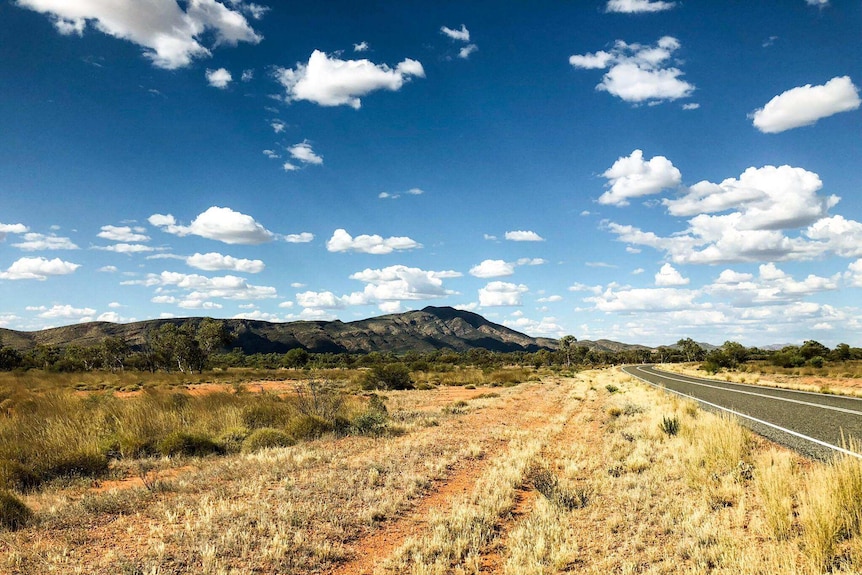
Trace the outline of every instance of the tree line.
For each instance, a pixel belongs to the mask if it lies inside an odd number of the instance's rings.
[[[400,354],[388,352],[354,353],[311,353],[302,348],[295,348],[283,353],[245,353],[239,348],[230,348],[234,338],[223,321],[207,318],[199,322],[166,323],[146,333],[142,344],[134,346],[121,337],[105,337],[99,344],[90,346],[70,345],[64,347],[40,345],[21,353],[10,346],[0,346],[0,371],[36,369],[59,372],[136,370],[154,372],[159,371],[188,373],[235,367],[263,369],[304,369],[371,368],[382,365],[403,364],[413,371],[447,371],[461,365],[490,369],[513,365],[525,367],[567,369],[623,364],[701,362],[706,370],[733,369],[748,361],[765,361],[781,367],[823,366],[825,362],[862,360],[862,349],[842,343],[831,349],[811,339],[800,346],[788,346],[780,350],[764,350],[727,340],[720,348],[708,350],[690,338],[681,339],[674,345],[655,348],[630,348],[617,351],[600,350],[579,344],[574,336],[568,335],[558,339],[558,349],[544,349],[536,351],[496,352],[480,348],[460,352],[444,349],[427,352],[410,351]]]

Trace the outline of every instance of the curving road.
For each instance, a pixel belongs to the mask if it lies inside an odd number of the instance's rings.
[[[624,372],[652,385],[695,400],[707,408],[732,413],[747,427],[771,440],[789,447],[809,457],[826,460],[840,452],[862,457],[844,447],[850,447],[850,438],[860,443],[856,450],[862,449],[862,398],[857,398],[772,388],[746,384],[739,384],[682,375],[659,370],[651,365],[622,367]]]

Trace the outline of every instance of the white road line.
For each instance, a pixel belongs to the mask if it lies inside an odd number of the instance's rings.
[[[668,380],[715,389],[732,393],[736,393],[798,404],[856,415],[862,416],[862,411],[820,404],[787,398],[772,395],[740,390],[716,385],[712,385],[689,379],[682,379],[668,375],[661,374],[657,374],[647,371],[645,372]],[[636,367],[637,371],[644,371],[640,367]]]
[[[624,372],[654,387],[698,402],[734,415],[780,431],[810,442],[833,450],[846,455],[862,459],[862,454],[857,453],[846,449],[823,441],[774,424],[724,407],[659,385],[649,381],[631,372],[626,371]]]

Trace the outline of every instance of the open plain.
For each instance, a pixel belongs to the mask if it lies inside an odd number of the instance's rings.
[[[662,394],[616,369],[585,371],[568,378],[554,375],[508,387],[456,387],[386,392],[387,432],[374,437],[330,434],[291,446],[225,455],[152,459],[116,465],[111,479],[55,482],[19,495],[34,515],[23,529],[0,532],[0,572],[16,574],[45,573],[129,574],[228,573],[426,574],[437,573],[783,573],[858,572],[862,564],[859,505],[862,500],[862,468],[854,458],[840,458],[829,464],[814,463],[749,433],[732,421],[698,409],[693,403]]]

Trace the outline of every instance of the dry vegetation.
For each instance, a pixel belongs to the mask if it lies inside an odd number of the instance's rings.
[[[508,574],[597,573],[857,573],[862,567],[862,464],[854,458],[840,458],[830,465],[812,463],[749,434],[732,421],[699,410],[694,404],[664,395],[613,369],[506,386],[505,374],[475,379],[472,384],[386,393],[386,433],[343,435],[323,428],[321,437],[302,440],[291,422],[302,415],[296,404],[283,398],[288,419],[270,419],[265,426],[289,437],[288,446],[242,450],[242,444],[218,455],[198,456],[184,452],[114,461],[103,479],[49,479],[37,489],[0,494],[0,514],[18,512],[16,523],[0,524],[0,573],[166,574],[171,573]],[[252,394],[213,394],[179,400],[170,392],[125,399],[82,397],[80,406],[99,413],[148,407],[139,417],[155,427],[172,418],[185,419],[187,433],[222,437],[249,427]],[[352,421],[369,410],[368,396],[344,395],[339,414]],[[40,453],[47,454],[86,429],[59,426]]]

